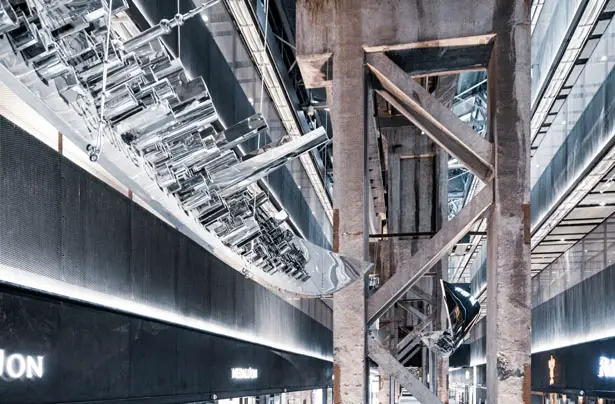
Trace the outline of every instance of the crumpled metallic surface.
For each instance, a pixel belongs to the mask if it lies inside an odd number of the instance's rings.
[[[428,349],[444,357],[448,357],[454,353],[456,349],[460,346],[464,338],[478,320],[480,309],[480,305],[472,295],[462,287],[440,280],[443,296],[443,300],[448,317],[447,321],[448,327],[443,330],[425,332],[421,334],[421,339]]]
[[[188,79],[180,60],[171,58],[159,38],[216,2],[209,1],[185,14],[166,20],[123,42],[114,30],[106,29],[114,15],[127,9],[126,1],[74,0],[50,1],[45,0],[3,1],[0,5],[0,63],[32,93],[52,111],[54,116],[85,141],[91,161],[98,161],[104,148],[104,162],[124,171],[148,193],[158,198],[159,190],[176,203],[185,215],[180,220],[192,220],[234,253],[244,258],[244,274],[261,278],[274,287],[305,296],[319,296],[331,294],[360,277],[372,265],[335,254],[298,237],[292,231],[284,212],[274,208],[268,194],[256,183],[270,172],[328,140],[325,131],[320,128],[301,137],[288,139],[282,144],[269,145],[262,153],[244,159],[234,151],[237,145],[268,130],[265,120],[260,113],[219,132],[213,126],[219,119],[202,77]],[[108,3],[113,5],[109,14]]]

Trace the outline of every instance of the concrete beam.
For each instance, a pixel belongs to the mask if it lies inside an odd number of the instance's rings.
[[[402,296],[428,271],[451,250],[456,243],[469,231],[475,221],[481,217],[492,204],[493,196],[492,184],[490,183],[477,194],[459,213],[456,217],[443,225],[442,229],[413,256],[404,258],[404,254],[411,254],[403,246],[404,240],[397,240],[397,249],[400,257],[399,262],[408,262],[409,264],[402,267],[368,299],[368,322],[373,322],[392,306]]]
[[[419,319],[420,321],[424,321],[427,317],[427,315],[423,313],[419,310],[411,305],[406,303],[398,302],[397,304],[404,310],[410,314],[413,315]]]
[[[387,349],[381,345],[373,338],[369,336],[368,341],[368,347],[369,357],[377,363],[379,367],[383,369],[389,374],[395,377],[403,387],[411,393],[421,404],[443,404],[438,398],[400,363],[396,358],[391,355]]]
[[[415,285],[410,288],[409,292],[411,293],[420,299],[432,305],[436,303],[435,302],[430,294],[424,291],[419,287]]]
[[[410,77],[386,55],[379,53],[367,55],[368,66],[387,92],[379,91],[379,94],[389,102],[413,123],[420,128],[445,150],[455,157],[484,182],[490,181],[493,174],[493,147],[491,143],[481,137],[470,127],[459,119],[455,114]]]
[[[430,314],[424,321],[419,324],[409,333],[397,344],[397,350],[400,351],[408,346],[415,338],[419,337],[422,332],[433,323],[434,319],[436,318],[435,313]]]
[[[411,359],[417,352],[417,351],[422,349],[426,351],[428,349],[420,344],[421,341],[419,336],[415,336],[415,338],[408,343],[404,348],[397,353],[396,357],[399,361],[403,363],[405,359]]]
[[[346,13],[353,12],[358,17],[354,20],[354,24],[361,27],[361,32],[357,32],[356,42],[368,47],[386,45],[421,43],[435,41],[453,41],[459,38],[479,37],[493,33],[493,18],[495,11],[494,0],[415,1],[401,0],[340,2],[328,0],[296,0],[296,27],[297,55],[315,55],[334,51],[336,45],[348,39],[337,29],[339,21],[347,18]]]

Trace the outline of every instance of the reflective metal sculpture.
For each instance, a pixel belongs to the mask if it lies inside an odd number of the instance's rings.
[[[428,348],[444,357],[450,356],[459,346],[462,342],[465,336],[471,329],[478,319],[480,311],[480,305],[471,294],[462,288],[453,284],[440,280],[443,294],[443,299],[448,316],[447,319],[448,327],[447,329],[434,332],[427,332],[422,335],[422,341]]]
[[[179,14],[152,27],[123,42],[111,28],[112,16],[128,8],[125,0],[0,0],[0,39],[0,61],[16,70],[20,67],[5,61],[4,57],[17,56],[50,88],[54,89],[84,123],[91,141],[87,148],[92,162],[99,159],[103,137],[136,165],[143,168],[160,189],[175,200],[185,213],[253,265],[261,269],[268,280],[282,288],[306,295],[329,294],[361,276],[367,268],[363,262],[350,260],[316,246],[294,235],[288,224],[286,214],[272,207],[268,195],[255,183],[270,172],[328,140],[323,127],[302,136],[269,144],[257,155],[240,156],[235,150],[238,145],[269,130],[263,116],[257,114],[221,132],[216,131],[213,125],[219,119],[202,77],[189,79],[179,60],[171,58],[159,38],[216,2],[209,1],[183,15]],[[21,81],[33,87],[32,77]]]

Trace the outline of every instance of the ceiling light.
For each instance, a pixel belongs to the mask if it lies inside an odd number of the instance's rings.
[[[601,205],[599,206],[604,206],[607,204],[603,201],[602,200],[599,204]]]
[[[209,21],[209,17],[205,14],[201,14],[201,17],[204,22],[208,22]]]

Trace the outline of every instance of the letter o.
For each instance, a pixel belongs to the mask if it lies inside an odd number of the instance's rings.
[[[25,374],[26,368],[26,361],[23,355],[17,354],[11,354],[6,360],[6,372],[9,377],[16,379],[21,378]]]

